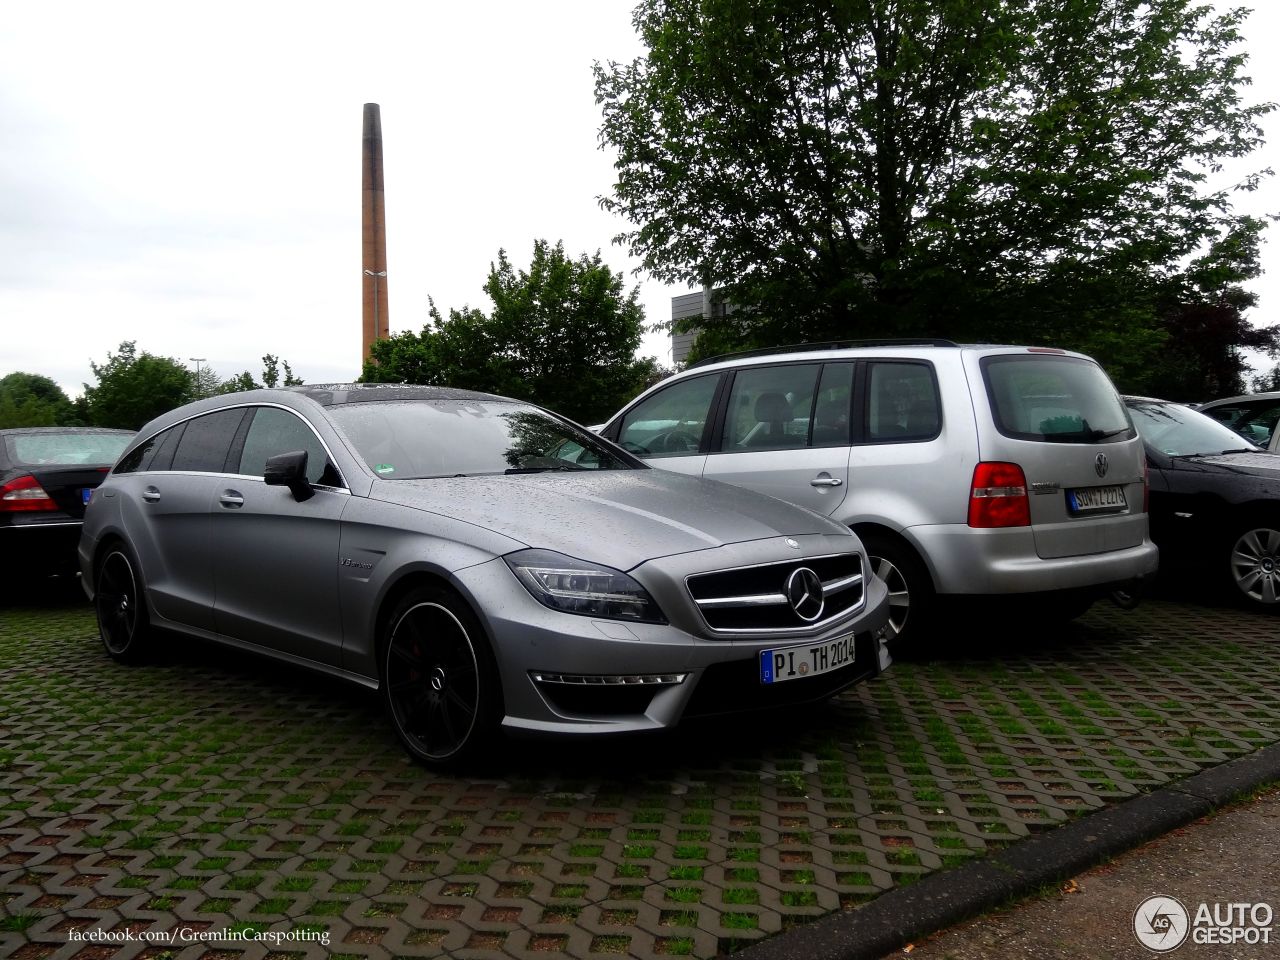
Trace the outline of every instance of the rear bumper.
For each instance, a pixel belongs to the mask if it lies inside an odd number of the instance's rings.
[[[1158,548],[1147,538],[1135,546],[1086,555],[1045,559],[1037,555],[1030,528],[979,530],[957,525],[911,527],[907,534],[916,540],[940,594],[979,595],[1033,593],[1101,587],[1147,578],[1155,573],[1159,560]]]
[[[19,574],[25,573],[38,574],[73,572],[77,569],[77,548],[81,535],[82,521],[65,519],[46,522],[24,522],[0,526],[0,549],[6,558],[6,565],[9,570]]]

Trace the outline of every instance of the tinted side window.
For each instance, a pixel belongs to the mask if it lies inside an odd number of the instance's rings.
[[[176,471],[224,472],[229,451],[236,432],[246,412],[242,407],[204,415],[188,422],[184,433],[173,456],[172,469]]]
[[[132,473],[147,470],[156,450],[168,432],[157,434],[138,446],[118,462],[113,471],[116,475]]]
[[[658,392],[639,404],[626,415],[621,425],[617,442],[633,453],[643,457],[660,457],[690,455],[698,452],[711,407],[719,381],[719,373],[684,380]]]
[[[788,365],[741,370],[735,375],[729,401],[721,449],[726,451],[772,449],[807,446],[815,393],[820,368],[818,364]]]
[[[931,367],[921,363],[876,361],[869,364],[867,394],[867,436],[870,441],[915,441],[931,439],[938,435],[941,424],[939,395]]]
[[[267,458],[280,454],[304,449],[308,454],[307,478],[314,484],[334,485],[338,482],[336,471],[329,465],[326,451],[313,430],[296,415],[283,409],[264,407],[255,409],[245,440],[237,472],[247,476],[263,477]]]

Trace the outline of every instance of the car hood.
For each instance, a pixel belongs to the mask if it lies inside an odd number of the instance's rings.
[[[1280,480],[1280,457],[1275,454],[1262,452],[1247,452],[1241,453],[1184,457],[1173,460],[1174,467],[1186,465],[1198,470],[1256,477],[1271,480]]]
[[[625,571],[654,558],[765,538],[838,533],[847,529],[809,510],[738,487],[657,470],[612,471],[380,481],[371,489],[369,497],[446,516],[495,531],[531,547],[546,548]]]

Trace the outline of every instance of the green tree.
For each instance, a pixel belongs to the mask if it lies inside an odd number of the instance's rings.
[[[263,358],[263,370],[261,383],[247,370],[219,384],[210,392],[222,394],[257,389],[264,387],[291,386],[303,384],[303,380],[295,376],[289,363],[272,354],[265,354]],[[281,380],[281,367],[283,367],[283,384]]]
[[[84,384],[85,407],[89,423],[96,426],[138,429],[151,419],[192,399],[193,379],[191,372],[178,360],[137,351],[135,340],[120,343],[116,353],[108,353],[106,362],[101,365],[91,361],[90,365],[98,383],[94,385]]]
[[[420,333],[406,332],[375,343],[362,374],[363,381],[425,383],[480,390],[530,400],[581,422],[595,422],[618,408],[657,373],[656,360],[634,358],[643,330],[643,312],[638,302],[638,290],[625,291],[621,273],[612,273],[597,254],[572,260],[565,256],[562,244],[536,240],[529,270],[516,269],[501,250],[484,287],[494,306],[491,315],[473,308],[453,309],[445,319],[432,302],[429,322]]]
[[[1220,13],[1179,0],[641,0],[633,20],[649,52],[629,64],[596,64],[595,91],[604,116],[600,140],[617,151],[615,191],[601,203],[633,224],[620,238],[659,280],[714,287],[740,309],[706,324],[740,347],[856,337],[927,336],[1054,344],[1087,349],[1108,361],[1121,379],[1140,376],[1167,337],[1160,318],[1179,289],[1186,262],[1232,237],[1259,233],[1263,222],[1232,213],[1230,190],[1210,189],[1207,178],[1225,158],[1245,156],[1263,141],[1258,121],[1272,106],[1242,104],[1245,58],[1238,49],[1243,10]]]
[[[78,421],[74,405],[58,384],[47,376],[23,372],[15,372],[0,378],[0,428],[43,426],[60,426],[75,425]]]

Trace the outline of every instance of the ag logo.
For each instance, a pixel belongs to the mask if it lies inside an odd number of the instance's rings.
[[[1158,895],[1147,898],[1139,905],[1133,917],[1134,932],[1139,942],[1150,950],[1162,953],[1174,950],[1186,940],[1189,930],[1189,915],[1183,904],[1174,897]]]

